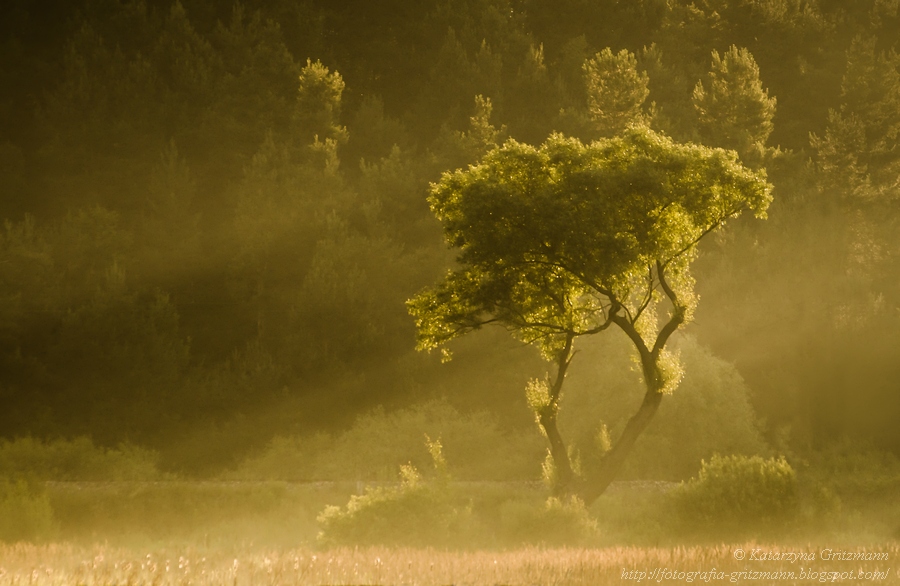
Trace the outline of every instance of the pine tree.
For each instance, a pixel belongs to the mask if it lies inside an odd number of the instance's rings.
[[[510,120],[511,134],[522,140],[532,143],[545,139],[552,129],[550,124],[558,108],[553,86],[545,62],[544,47],[540,44],[530,46],[526,52],[517,72],[511,91],[505,100],[507,107],[506,112]]]
[[[338,143],[346,142],[346,130],[338,124],[341,110],[341,99],[345,85],[340,73],[331,71],[319,61],[313,62],[308,60],[299,77],[299,87],[296,118],[301,141],[305,143],[332,140]]]
[[[643,112],[643,105],[649,93],[649,78],[646,72],[638,72],[636,56],[625,49],[614,55],[611,49],[607,48],[584,63],[583,68],[587,90],[589,112],[598,133],[602,136],[607,137],[619,134],[633,123],[649,123],[649,117]]]
[[[897,176],[900,169],[900,55],[894,50],[878,53],[875,48],[876,38],[856,37],[847,52],[847,68],[841,84],[841,104],[838,110],[829,110],[828,123],[824,137],[811,135],[811,144],[818,154],[816,164],[822,175],[822,186],[840,187],[844,194],[860,198],[874,197],[885,190],[900,186]]]
[[[773,118],[775,113],[776,99],[768,96],[768,91],[763,88],[759,75],[759,69],[751,53],[746,48],[739,48],[733,45],[722,57],[715,49],[712,53],[712,66],[706,82],[699,81],[695,87],[692,98],[698,117],[699,129],[703,140],[712,146],[734,149],[744,156],[763,146],[773,130]]]

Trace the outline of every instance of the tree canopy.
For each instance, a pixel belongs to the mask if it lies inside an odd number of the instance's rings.
[[[763,218],[772,196],[763,171],[746,170],[731,151],[681,143],[639,126],[622,136],[586,144],[556,134],[539,148],[512,141],[487,154],[479,164],[444,175],[431,189],[430,206],[443,225],[446,242],[459,250],[459,268],[450,272],[441,283],[422,292],[408,304],[417,321],[419,349],[431,349],[492,321],[511,327],[524,341],[537,343],[548,357],[559,350],[566,333],[589,334],[601,329],[617,313],[637,323],[659,289],[661,271],[665,271],[665,281],[687,312],[693,307],[694,297],[689,265],[696,252],[695,244],[706,234],[747,208]]]

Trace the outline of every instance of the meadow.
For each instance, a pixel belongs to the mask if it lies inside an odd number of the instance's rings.
[[[837,583],[847,584],[898,583],[896,562],[900,553],[900,463],[890,454],[845,445],[813,457],[716,456],[704,462],[696,477],[686,482],[619,481],[588,508],[578,500],[549,498],[548,486],[538,480],[475,481],[455,478],[440,453],[431,454],[435,462],[401,466],[401,479],[349,480],[361,471],[352,466],[332,481],[272,480],[274,470],[304,469],[291,444],[277,443],[232,471],[207,479],[182,477],[156,469],[151,452],[101,449],[85,440],[46,443],[20,439],[0,446],[0,585],[226,584],[341,585],[517,585],[703,582],[778,584]]]
[[[55,513],[52,532],[37,539],[0,545],[0,585],[89,586],[137,584],[170,585],[391,585],[593,585],[635,583],[735,583],[780,584],[838,583],[845,584],[896,584],[900,543],[890,532],[898,510],[887,507],[888,495],[868,509],[857,503],[826,520],[801,517],[781,520],[777,525],[749,524],[744,533],[720,519],[687,523],[672,507],[676,486],[620,482],[588,511],[597,531],[577,534],[569,517],[543,517],[538,533],[516,515],[539,508],[542,489],[533,485],[450,483],[468,493],[476,515],[497,527],[471,526],[446,546],[372,544],[342,545],[322,542],[317,515],[325,506],[342,504],[359,491],[354,483],[216,482],[166,481],[148,482],[50,482],[46,493]],[[502,531],[510,522],[507,516],[486,517],[478,511],[502,497],[519,505],[500,505],[501,510],[512,511],[518,535]],[[827,552],[873,553],[875,559],[826,559]],[[396,483],[371,487],[362,494],[403,489]]]
[[[0,584],[45,586],[76,584],[90,586],[117,584],[192,585],[389,585],[586,585],[634,583],[711,582],[773,584],[805,584],[819,582],[838,582],[842,584],[899,583],[894,566],[900,552],[900,543],[881,547],[856,549],[852,552],[885,554],[891,561],[741,561],[734,558],[737,551],[786,551],[785,547],[757,543],[667,547],[549,548],[531,547],[501,551],[453,551],[429,549],[372,547],[317,550],[307,548],[269,549],[247,545],[230,548],[164,548],[142,551],[107,546],[43,545],[24,544],[0,547]],[[821,550],[813,545],[787,549],[792,553],[819,557]]]

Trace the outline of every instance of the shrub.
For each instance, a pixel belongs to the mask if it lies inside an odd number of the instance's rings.
[[[13,441],[0,441],[0,475],[11,476],[25,475],[39,480],[66,481],[94,481],[149,480],[158,478],[157,453],[127,444],[120,445],[118,449],[107,449],[95,446],[89,438],[80,437],[72,440],[43,441],[31,438],[20,438]]]
[[[771,458],[736,456],[714,456],[710,461],[703,461],[698,477],[681,485],[674,495],[679,503],[682,515],[689,520],[716,521],[725,525],[738,524],[749,527],[791,517],[796,513],[798,504],[796,473],[784,458]]]
[[[55,532],[56,526],[49,500],[46,494],[37,488],[36,484],[20,480],[13,481],[5,478],[0,478],[0,541],[33,541],[51,536]]]
[[[431,458],[434,471],[431,480],[424,481],[413,465],[401,466],[402,481],[399,486],[368,489],[363,496],[353,495],[345,508],[329,506],[317,517],[321,527],[320,541],[327,544],[361,544],[455,546],[475,547],[503,543],[519,544],[523,542],[563,544],[578,543],[597,535],[597,523],[590,516],[583,503],[574,497],[569,502],[550,497],[542,506],[532,498],[521,499],[521,494],[514,495],[508,488],[497,490],[497,485],[482,485],[478,491],[472,484],[451,483],[441,441],[426,438],[426,446]]]
[[[445,479],[423,480],[412,467],[404,466],[404,479],[400,486],[369,488],[365,494],[352,496],[345,507],[329,506],[317,517],[321,528],[318,540],[325,545],[393,545],[447,547],[480,547],[517,546],[525,543],[548,545],[575,545],[589,543],[599,536],[597,523],[579,499],[562,500],[552,497],[543,501],[528,490],[513,490],[490,485],[451,484]]]
[[[397,487],[368,488],[365,494],[352,496],[346,507],[329,506],[319,515],[318,520],[322,529],[318,539],[325,544],[351,544],[418,545],[445,546],[466,544],[476,534],[471,503],[460,503],[446,482],[423,482],[413,466],[402,466],[403,482]]]

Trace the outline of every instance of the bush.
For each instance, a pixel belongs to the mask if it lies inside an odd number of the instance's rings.
[[[321,528],[318,540],[325,545],[387,545],[477,548],[481,547],[518,546],[523,544],[574,545],[589,543],[599,536],[597,523],[579,499],[562,500],[552,497],[543,501],[530,490],[519,490],[487,484],[481,485],[450,484],[444,479],[423,481],[413,467],[404,466],[404,481],[399,486],[371,488],[363,495],[353,495],[345,507],[329,506],[317,517]]]
[[[12,481],[4,478],[0,478],[0,541],[32,541],[49,537],[55,532],[56,526],[48,497],[43,491],[39,490],[34,483],[29,483],[23,480]]]
[[[362,544],[452,546],[474,547],[499,544],[519,544],[523,542],[563,544],[581,542],[597,534],[596,521],[591,518],[582,502],[574,497],[568,501],[551,498],[541,507],[531,499],[512,494],[508,487],[498,491],[498,485],[482,485],[478,491],[473,485],[451,484],[441,441],[428,438],[426,444],[434,470],[432,479],[426,482],[412,465],[401,466],[402,481],[398,487],[382,487],[370,489],[362,496],[352,496],[345,508],[328,506],[318,518],[321,528],[320,541],[327,544]]]
[[[117,449],[107,449],[95,446],[89,438],[81,437],[71,440],[44,441],[31,438],[20,438],[13,441],[0,440],[0,475],[9,477],[26,476],[45,481],[95,481],[150,480],[159,478],[156,453],[139,447],[123,444]]]
[[[771,458],[735,456],[714,456],[710,461],[703,461],[698,477],[680,486],[674,495],[680,506],[681,513],[688,521],[717,522],[724,526],[735,525],[749,527],[787,519],[796,514],[798,506],[796,473],[784,458]]]
[[[465,545],[480,532],[475,530],[471,503],[459,503],[446,482],[423,482],[414,468],[410,466],[403,466],[403,482],[397,487],[380,487],[367,489],[365,495],[353,495],[346,507],[329,506],[317,517],[322,530],[319,536],[321,542],[329,545],[338,544],[428,545],[435,546]]]

